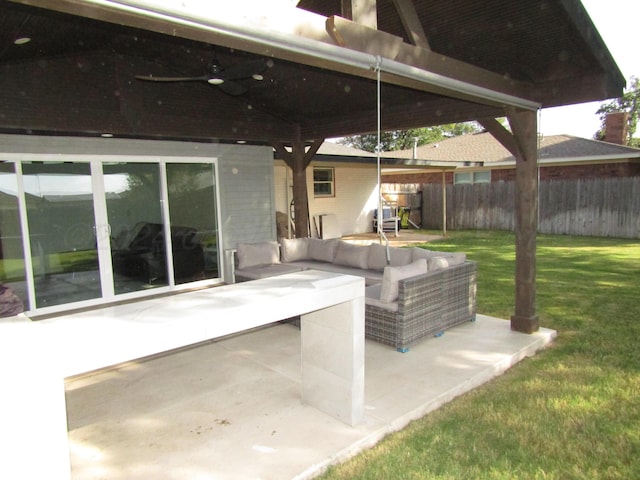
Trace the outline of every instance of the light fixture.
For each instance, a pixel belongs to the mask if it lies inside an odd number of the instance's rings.
[[[20,37],[15,39],[14,42],[15,45],[23,45],[30,42],[32,38],[28,37],[24,36],[25,37]]]
[[[206,81],[210,84],[213,85],[220,85],[224,83],[224,79],[215,77],[214,78],[210,78]]]
[[[263,75],[259,74],[260,73],[256,73],[252,75],[252,78],[257,81],[262,81],[264,79]]]

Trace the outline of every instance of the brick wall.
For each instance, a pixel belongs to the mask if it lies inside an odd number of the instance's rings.
[[[544,166],[540,168],[540,180],[563,179],[610,178],[618,178],[640,176],[640,163],[606,163],[602,164],[560,166]],[[403,175],[390,175],[382,177],[382,183],[419,184],[442,184],[442,172],[426,173]],[[492,182],[509,181],[515,181],[515,168],[493,169],[491,173]],[[445,180],[447,184],[453,184],[453,172],[445,172]]]
[[[605,134],[604,141],[622,145],[626,145],[628,130],[628,122],[629,114],[626,112],[616,112],[607,114],[605,121]]]

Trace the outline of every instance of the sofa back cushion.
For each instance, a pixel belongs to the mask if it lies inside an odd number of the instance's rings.
[[[373,243],[368,246],[369,253],[368,254],[368,269],[374,270],[382,272],[387,265],[387,257],[386,253],[387,247],[378,243]]]
[[[334,261],[337,247],[338,240],[325,240],[312,238],[308,238],[308,255],[309,259],[319,261],[331,263]]]
[[[283,238],[280,240],[281,244],[281,258],[284,263],[288,262],[303,261],[309,259],[308,250],[308,238],[304,237],[302,238],[297,238],[289,239]]]
[[[240,269],[255,266],[276,264],[280,263],[279,249],[277,241],[265,241],[267,242],[251,243],[238,243],[237,246],[238,268]]]
[[[394,267],[407,265],[413,262],[412,249],[408,248],[394,247],[390,249],[390,265]]]
[[[383,277],[380,299],[383,302],[395,302],[398,297],[399,281],[408,278],[427,273],[427,259],[419,259],[409,264],[397,267],[389,266],[385,267]]]
[[[365,246],[351,244],[347,242],[340,240],[337,244],[335,258],[333,262],[334,264],[347,266],[366,270],[368,267],[369,247]]]
[[[436,270],[449,267],[449,266],[460,265],[466,261],[466,254],[463,252],[448,252],[434,251],[417,247],[411,248],[413,255],[413,261],[422,258],[427,259],[428,267],[428,271]]]

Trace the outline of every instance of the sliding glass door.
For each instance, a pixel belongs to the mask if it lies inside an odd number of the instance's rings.
[[[26,211],[28,221],[29,239],[36,308],[40,308],[98,298],[102,296],[102,290],[95,230],[94,200],[90,165],[86,163],[65,163],[25,162],[22,166]]]
[[[29,308],[29,304],[23,246],[20,219],[18,195],[18,183],[14,164],[9,162],[0,162],[0,317],[11,316],[20,312],[22,308]]]
[[[110,246],[113,274],[114,294],[120,294],[168,285],[166,254],[164,246],[164,222],[161,204],[161,172],[160,165],[156,163],[130,163],[124,162],[103,164],[103,172],[107,217],[110,233]]]
[[[200,163],[168,163],[166,167],[169,210],[171,225],[171,242],[173,262],[173,272],[176,284],[180,284],[198,280],[215,278],[219,277],[217,240],[218,236],[216,214],[216,209],[212,207],[216,204],[214,171],[212,164]]]
[[[0,198],[4,209],[0,213],[0,259],[4,283],[11,283],[30,312],[44,313],[142,296],[149,292],[157,293],[220,279],[215,164],[211,161],[194,162],[189,159],[169,162],[94,159],[89,161],[27,161],[0,164]],[[21,253],[25,245],[26,257]]]

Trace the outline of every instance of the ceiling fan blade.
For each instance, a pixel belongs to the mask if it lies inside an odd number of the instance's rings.
[[[217,85],[223,92],[229,95],[233,96],[237,96],[246,93],[248,89],[243,85],[229,80],[225,80],[225,82],[221,84]]]
[[[238,63],[225,68],[223,72],[221,72],[224,79],[230,80],[234,80],[248,78],[256,74],[260,74],[269,66],[267,61],[263,59],[258,60]]]
[[[146,76],[136,75],[135,78],[140,80],[160,82],[175,82],[198,81],[206,81],[211,77],[207,75],[203,76],[191,77],[170,77],[150,76]]]

